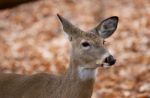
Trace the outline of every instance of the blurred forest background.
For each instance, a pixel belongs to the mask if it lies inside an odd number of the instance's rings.
[[[99,23],[102,19],[107,18],[114,15],[119,16],[120,19],[118,28],[114,35],[106,40],[107,46],[111,52],[117,59],[117,63],[113,67],[109,68],[99,68],[99,74],[97,75],[96,84],[94,89],[94,93],[92,98],[150,98],[150,0],[38,0],[40,1],[26,3],[13,8],[0,9],[0,72],[12,73],[27,74],[33,74],[39,72],[43,72],[59,74],[63,74],[68,66],[70,43],[65,37],[61,26],[56,16],[57,12],[63,16],[82,29],[86,31],[91,29]]]

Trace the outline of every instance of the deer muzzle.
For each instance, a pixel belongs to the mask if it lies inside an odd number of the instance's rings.
[[[106,57],[104,62],[109,64],[110,65],[114,65],[116,63],[116,59],[113,59],[115,58],[111,55],[107,57]]]

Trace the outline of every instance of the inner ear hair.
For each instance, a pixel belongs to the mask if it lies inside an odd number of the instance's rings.
[[[96,30],[102,38],[107,38],[111,36],[115,31],[117,28],[119,18],[117,16],[114,16],[110,17],[102,21],[96,28]]]

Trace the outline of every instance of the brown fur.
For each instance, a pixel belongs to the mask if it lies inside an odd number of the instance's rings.
[[[64,30],[69,36],[71,41],[72,47],[70,65],[67,71],[64,75],[60,76],[51,75],[43,73],[41,73],[33,75],[28,75],[8,74],[0,74],[0,98],[91,98],[93,89],[94,79],[94,78],[90,72],[94,72],[97,67],[100,67],[96,65],[96,60],[101,60],[106,59],[102,56],[109,52],[104,48],[103,42],[104,38],[102,36],[106,37],[108,35],[104,35],[104,33],[101,37],[97,31],[97,28],[101,28],[99,26],[91,31],[87,32],[85,32],[74,26],[72,24],[62,17],[58,15],[59,18],[63,26]],[[92,46],[86,47],[82,46],[83,42],[87,42]],[[82,69],[79,73],[79,68],[80,70],[82,68],[83,70]],[[105,30],[104,27],[102,30],[106,31]],[[87,49],[85,48],[90,48],[91,49]],[[105,26],[105,22],[103,23]],[[85,71],[85,73],[81,71]],[[106,23],[109,22],[108,20]],[[111,17],[110,20],[112,20]]]
[[[64,76],[59,76],[55,77],[55,76],[43,73],[33,75],[29,76],[13,74],[1,74],[0,77],[0,98],[90,98],[92,94],[93,84],[94,80],[81,81],[74,71],[74,68],[73,71],[69,70]]]

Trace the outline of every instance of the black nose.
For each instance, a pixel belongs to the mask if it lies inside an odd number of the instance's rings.
[[[105,59],[105,63],[109,63],[110,65],[114,65],[116,61],[116,59],[113,59],[115,58],[111,55],[109,56]]]

